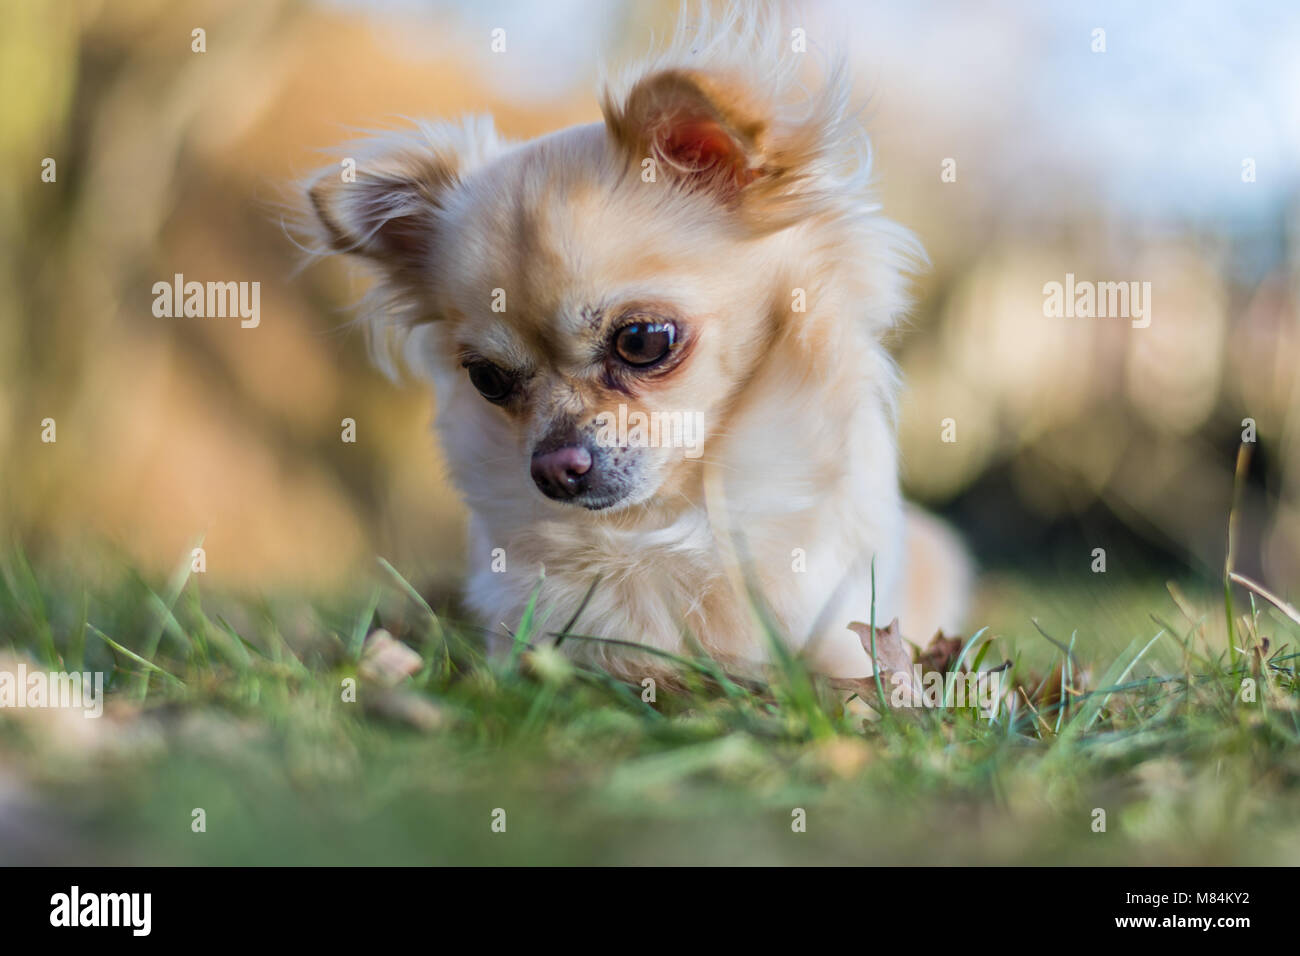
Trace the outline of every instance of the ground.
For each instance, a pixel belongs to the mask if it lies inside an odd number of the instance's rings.
[[[986,669],[1006,660],[1018,707],[989,721],[970,709],[894,710],[835,691],[785,660],[762,686],[734,684],[704,660],[687,661],[688,685],[644,702],[642,688],[572,667],[548,650],[554,635],[521,621],[516,655],[489,661],[449,600],[433,608],[398,570],[380,561],[373,580],[330,601],[209,594],[187,567],[161,583],[120,572],[86,584],[84,574],[37,568],[15,551],[0,561],[0,666],[110,672],[107,707],[98,721],[68,710],[0,709],[0,862],[271,864],[1064,863],[1292,863],[1300,853],[1300,703],[1294,672],[1297,627],[1284,613],[1238,589],[1230,650],[1222,583],[1094,580],[1079,588],[1020,576],[986,578],[964,662]]]

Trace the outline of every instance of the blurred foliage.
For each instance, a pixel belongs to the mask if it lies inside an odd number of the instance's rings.
[[[295,182],[324,161],[317,151],[396,117],[492,112],[506,135],[523,138],[596,117],[595,65],[556,96],[525,98],[506,88],[455,6],[367,6],[274,0],[62,2],[10,4],[0,45],[6,99],[0,109],[0,151],[6,172],[0,215],[0,522],[38,559],[110,542],[148,569],[165,568],[202,538],[211,575],[232,586],[287,584],[326,588],[369,564],[377,551],[453,579],[460,564],[460,513],[428,436],[429,399],[420,387],[392,387],[369,368],[359,337],[342,327],[360,289],[333,263],[306,269],[281,220]],[[1297,364],[1300,353],[1300,203],[1278,209],[1271,225],[1244,236],[1219,220],[1160,224],[1063,193],[1035,200],[981,173],[1017,149],[992,122],[983,140],[968,140],[958,183],[940,183],[944,117],[964,109],[963,90],[910,83],[895,60],[859,72],[891,92],[871,116],[885,210],[920,234],[934,261],[917,280],[917,309],[895,341],[909,383],[901,432],[909,493],[958,517],[982,554],[1036,564],[1070,522],[1125,536],[1201,570],[1221,566],[1233,453],[1245,416],[1257,421],[1260,450],[1244,504],[1241,566],[1291,595],[1300,576],[1300,459]],[[1155,287],[1156,321],[1138,331],[1122,320],[1045,319],[1041,286],[1070,272],[1087,279],[1143,279]],[[180,273],[193,280],[261,281],[262,325],[250,331],[229,320],[159,319],[151,315],[152,284]],[[585,29],[606,31],[612,59],[644,48],[675,11],[673,3],[623,5]],[[958,418],[958,443],[939,442],[941,419]],[[358,444],[338,441],[342,418],[357,419]],[[42,419],[57,420],[57,444],[40,442]],[[191,29],[206,29],[207,52],[191,52]],[[43,158],[57,160],[57,182],[40,181]]]

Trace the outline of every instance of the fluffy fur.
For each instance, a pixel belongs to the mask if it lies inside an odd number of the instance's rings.
[[[915,638],[958,626],[970,572],[959,544],[931,519],[903,507],[895,439],[896,370],[880,340],[906,308],[904,271],[922,253],[910,234],[882,216],[868,189],[869,152],[850,105],[850,84],[842,64],[830,67],[818,89],[806,90],[786,33],[760,16],[736,15],[718,24],[682,28],[664,53],[604,83],[602,123],[573,127],[521,145],[500,140],[487,118],[426,125],[348,146],[358,161],[355,183],[325,173],[308,188],[319,236],[331,249],[366,261],[378,279],[363,311],[383,359],[392,327],[407,329],[405,355],[436,387],[437,425],[454,481],[471,512],[468,602],[489,629],[515,628],[544,568],[538,605],[553,630],[569,620],[599,578],[574,632],[676,651],[698,645],[737,672],[759,671],[772,650],[760,617],[775,623],[789,647],[832,676],[864,676],[872,667],[848,621],[893,618]],[[633,412],[701,412],[705,428],[702,458],[689,459],[680,448],[596,447],[591,440],[597,415],[621,404]],[[565,442],[593,449],[592,490],[569,502],[548,499],[529,472],[538,454]],[[662,369],[629,369],[609,354],[611,338],[632,320],[672,323],[678,339]],[[569,639],[564,651],[633,678],[658,670],[657,659],[614,644]],[[483,398],[465,370],[484,363],[507,372],[514,391],[500,403]]]

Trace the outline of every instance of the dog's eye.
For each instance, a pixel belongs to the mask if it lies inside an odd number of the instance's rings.
[[[505,371],[492,363],[484,361],[477,361],[465,364],[471,383],[489,401],[498,402],[504,400],[514,389],[514,379]]]
[[[670,323],[648,322],[639,321],[626,325],[619,329],[614,338],[614,350],[623,361],[632,366],[643,367],[654,365],[668,355],[676,343],[676,327]]]

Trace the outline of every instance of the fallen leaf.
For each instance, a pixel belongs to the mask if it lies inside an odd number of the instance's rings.
[[[359,674],[363,679],[385,687],[393,687],[420,670],[424,662],[419,653],[396,639],[386,630],[380,629],[375,631],[366,639],[359,667]]]
[[[896,617],[886,628],[875,628],[874,653],[871,626],[858,622],[852,622],[847,627],[856,633],[873,664],[873,676],[862,678],[836,678],[830,684],[837,689],[854,691],[864,702],[873,705],[879,703],[882,692],[887,704],[892,700],[895,690],[904,683],[910,688],[906,700],[920,700],[920,688],[915,679],[911,654],[900,634]]]
[[[946,673],[956,661],[964,645],[964,640],[959,637],[949,637],[944,635],[943,630],[938,630],[928,645],[920,654],[918,659],[923,671],[934,671]]]
[[[876,671],[883,677],[898,671],[910,672],[912,667],[911,655],[899,633],[899,622],[896,617],[886,628],[876,628],[874,643],[872,637],[872,629],[869,625],[859,622],[849,623],[848,628],[858,634],[864,649],[872,660]]]

